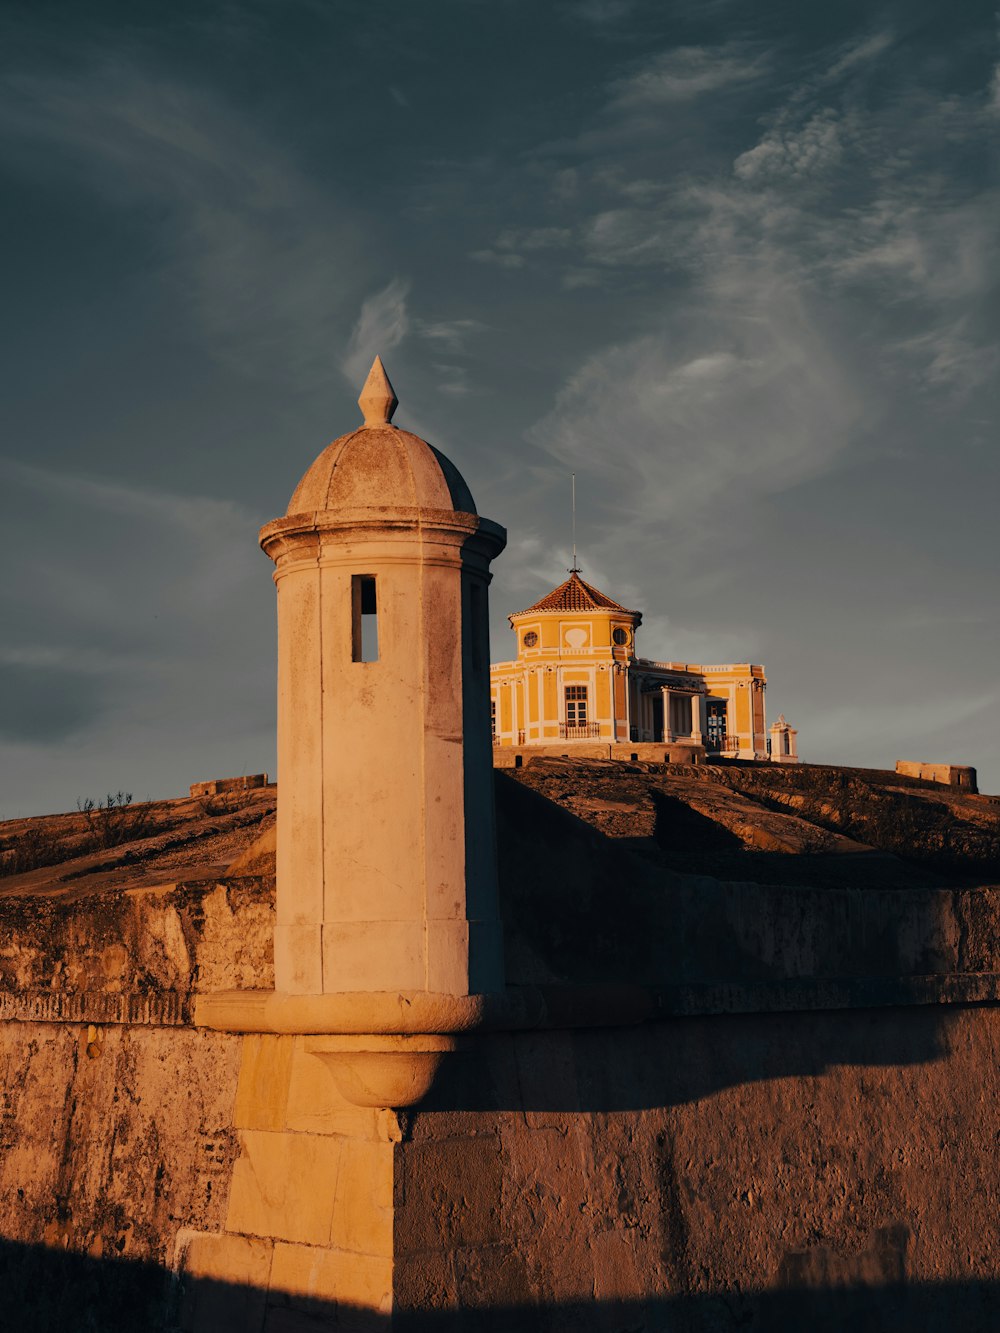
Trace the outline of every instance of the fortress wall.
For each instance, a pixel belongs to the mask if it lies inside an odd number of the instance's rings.
[[[392,1304],[392,1155],[400,1134],[394,1112],[361,1109],[345,1103],[322,1063],[304,1052],[303,1038],[225,1034],[181,1026],[4,1022],[0,1024],[0,1273],[7,1311],[26,1330],[143,1328],[210,1333],[268,1329],[294,1333],[300,1320],[312,1330],[316,1307],[338,1327],[360,1309],[364,1321]],[[71,1287],[46,1294],[63,1254],[87,1257]]]
[[[0,1227],[5,1240],[92,1256],[127,1277],[118,1260],[152,1260],[141,1326],[215,1333],[221,1327],[292,1333],[323,1327],[384,1328],[389,1315],[403,1329],[664,1327],[683,1308],[686,1330],[807,1325],[766,1323],[767,1301],[778,1296],[825,1301],[838,1291],[862,1291],[870,1315],[894,1315],[938,1285],[964,1328],[985,1328],[1000,1254],[1000,1188],[994,1171],[1000,1015],[993,1007],[920,1006],[907,1009],[690,1017],[633,1028],[484,1035],[446,1073],[426,1106],[404,1114],[350,1107],[299,1037],[221,1035],[182,1027],[107,1026],[96,1035],[68,1024],[0,1024],[0,1072],[6,1088],[0,1166]]]
[[[966,1329],[994,1328],[1000,1245],[996,1147],[1000,1026],[995,969],[997,892],[991,889],[852,895],[696,882],[672,901],[676,940],[657,931],[666,1018],[633,1027],[472,1034],[445,1066],[426,1103],[406,1113],[347,1104],[303,1037],[212,1032],[193,1027],[192,998],[200,992],[270,987],[271,880],[183,884],[83,900],[7,899],[0,959],[0,1281],[23,1330],[83,1327],[305,1333],[324,1327],[387,1329],[429,1330],[803,1327],[817,1333],[817,1308],[836,1310],[835,1328],[851,1321],[830,1293],[857,1292],[903,1328],[924,1327],[904,1306],[942,1290]],[[104,1317],[115,1301],[131,1313],[116,1323]],[[780,1319],[767,1301],[798,1300]],[[69,1272],[58,1266],[72,1255],[87,1267]]]
[[[249,1035],[244,1041],[233,1120],[241,1142],[222,1226],[182,1237],[176,1265],[185,1294],[182,1327],[192,1333],[217,1333],[212,1284],[248,1284],[256,1292],[258,1327],[277,1333],[308,1333],[318,1327],[352,1327],[356,1317],[364,1329],[383,1326],[370,1321],[391,1311],[393,1271],[393,1184],[395,1152],[401,1133],[396,1112],[353,1106],[342,1098],[323,1063],[307,1052],[302,1036]]]
[[[193,1027],[193,1001],[200,992],[265,992],[273,987],[273,876],[204,881],[79,896],[9,896],[4,902],[4,937],[0,945],[0,1269],[7,1312],[15,1311],[22,1330],[181,1329],[201,1333],[268,1328],[293,1333],[301,1319],[312,1330],[317,1308],[333,1321],[361,1308],[363,1320],[391,1303],[393,1150],[400,1133],[393,1112],[360,1109],[343,1101],[323,1063],[305,1052],[303,1038],[217,1032]]]
[[[475,1312],[520,1310],[516,1323],[486,1322],[487,1327],[659,1328],[826,1327],[822,1309],[840,1292],[862,1290],[866,1328],[914,1307],[935,1289],[947,1290],[950,1316],[965,1328],[995,1328],[995,1282],[1000,1260],[1000,1183],[995,1169],[1000,1015],[995,1008],[928,1008],[688,1019],[626,1030],[523,1034],[489,1039],[484,1062],[436,1089],[434,1109],[417,1109],[397,1150],[394,1293],[397,1311],[420,1313],[412,1327],[476,1328]],[[771,1324],[768,1301],[791,1298],[799,1314]],[[469,1311],[468,1323],[444,1321],[443,1311]],[[916,1317],[901,1328],[943,1327]],[[427,1311],[439,1311],[441,1323],[423,1322]]]
[[[3,932],[0,941],[0,1018],[63,1018],[98,1023],[109,1021],[185,1022],[193,996],[199,992],[273,987],[273,876],[253,876],[225,881],[215,879],[122,890],[106,890],[74,897],[70,893],[4,896],[2,903]]]
[[[0,942],[0,1275],[16,1310],[19,1291],[23,1293],[23,1328],[87,1327],[80,1301],[94,1300],[93,1328],[103,1330],[101,1308],[118,1300],[137,1311],[137,1326],[159,1327],[180,1241],[188,1230],[216,1232],[225,1226],[231,1178],[241,1148],[234,1112],[243,1041],[238,1035],[195,1030],[188,1022],[192,999],[201,990],[272,985],[273,880],[262,877],[227,882],[209,881],[83,894],[8,895],[3,902],[3,938]],[[51,1287],[51,1256],[86,1256],[101,1268],[100,1282],[90,1267],[80,1289],[60,1295]]]
[[[113,1262],[141,1261],[166,1269],[179,1231],[186,1226],[215,1230],[224,1224],[232,1170],[240,1149],[232,1111],[241,1044],[239,1037],[177,1027],[7,1022],[0,1024],[0,1237],[9,1256],[12,1242],[24,1247],[24,1259],[37,1247],[50,1254],[65,1252]],[[5,1290],[27,1290],[32,1300],[23,1316],[34,1314],[39,1296],[28,1270],[22,1274],[11,1257],[6,1258]],[[159,1309],[163,1282],[143,1282],[132,1295],[141,1305]],[[50,1328],[73,1327],[51,1318]]]

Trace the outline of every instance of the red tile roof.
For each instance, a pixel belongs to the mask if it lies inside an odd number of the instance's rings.
[[[639,615],[637,611],[631,611],[586,582],[574,571],[567,580],[523,612],[513,613],[518,616],[534,612],[576,612],[600,609],[618,611],[630,616]]]

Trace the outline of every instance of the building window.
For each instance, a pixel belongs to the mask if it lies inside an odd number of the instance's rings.
[[[570,727],[586,727],[588,720],[588,687],[580,685],[567,685],[565,691],[566,725]]]
[[[376,577],[371,575],[352,575],[352,660],[356,662],[376,662],[379,656],[378,635]]]
[[[629,640],[628,630],[622,627],[616,627],[613,631],[612,635],[614,644],[618,646],[624,646],[628,644]]]
[[[496,739],[497,731],[497,705],[495,699],[491,699],[490,707],[491,721],[491,732],[494,739]]]
[[[532,648],[536,646],[538,642],[538,634],[534,631],[527,631],[523,637],[523,643],[525,647]]]

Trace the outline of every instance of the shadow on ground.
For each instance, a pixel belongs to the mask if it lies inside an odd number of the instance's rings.
[[[664,868],[761,883],[850,888],[966,887],[1000,882],[1000,804],[995,799],[889,773],[812,765],[775,765],[766,763],[679,765],[535,757],[522,768],[498,776],[498,789],[511,780],[532,790]]]
[[[398,1311],[391,1317],[306,1296],[174,1275],[156,1264],[85,1256],[0,1240],[0,1278],[4,1295],[2,1328],[22,1333],[247,1333],[316,1333],[326,1329],[357,1333],[563,1333],[781,1333],[865,1333],[900,1329],[908,1333],[945,1333],[960,1327],[966,1333],[992,1333],[1000,1324],[1000,1284],[994,1281],[908,1282],[888,1271],[884,1281],[862,1286],[804,1285],[810,1275],[808,1254],[797,1270],[780,1273],[786,1284],[782,1290],[670,1294],[642,1300],[572,1301],[538,1306],[499,1299],[463,1310]]]

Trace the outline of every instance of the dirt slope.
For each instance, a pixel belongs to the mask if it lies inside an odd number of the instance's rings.
[[[757,882],[838,887],[897,887],[1000,882],[1000,804],[993,797],[973,795],[885,772],[812,765],[665,765],[537,757],[509,775],[613,838],[622,839],[649,859],[676,870]]]
[[[820,887],[899,888],[1000,883],[1000,802],[885,772],[810,765],[664,765],[539,757],[505,776],[576,817],[565,828],[591,827],[650,867],[729,880]],[[0,894],[48,894],[73,897],[110,887],[118,889],[224,875],[268,875],[274,871],[274,816],[278,793],[275,785],[245,793],[148,803],[111,812],[71,813],[0,823]],[[524,858],[531,855],[521,830],[501,819],[500,835]],[[512,876],[519,872],[501,845],[501,862]]]
[[[116,807],[111,811],[79,812],[0,822],[0,896],[40,893],[72,898],[111,887],[121,889],[222,875],[234,860],[243,856],[267,825],[273,824],[278,789],[274,786],[203,798],[184,798]]]

